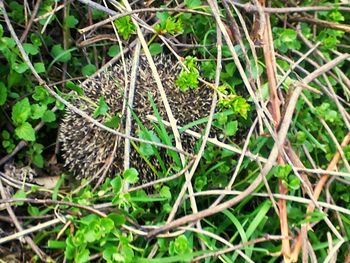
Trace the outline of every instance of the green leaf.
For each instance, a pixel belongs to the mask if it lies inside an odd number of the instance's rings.
[[[215,69],[216,67],[215,62],[209,61],[203,61],[205,62],[201,62],[201,72],[204,77],[210,80],[213,80],[215,77]]]
[[[168,198],[160,197],[154,197],[146,196],[142,196],[140,197],[132,197],[129,199],[133,202],[141,202],[145,203],[156,202],[166,201],[167,199]]]
[[[42,144],[38,143],[34,143],[33,146],[33,151],[36,153],[42,153],[42,152],[44,148],[44,146]]]
[[[320,221],[325,219],[327,216],[324,212],[318,211],[313,211],[315,212],[307,213],[306,215],[306,219],[301,220],[299,223],[300,224],[311,223]]]
[[[138,171],[134,168],[130,168],[125,171],[124,170],[123,176],[126,181],[132,184],[136,183],[139,180],[138,175],[139,175]]]
[[[16,1],[9,1],[9,7],[11,11],[9,14],[9,17],[19,23],[23,22],[25,17],[24,14],[24,7],[25,5],[17,3]]]
[[[97,71],[95,70],[97,70],[95,65],[91,64],[88,64],[82,68],[82,74],[86,76],[90,76],[94,73]]]
[[[289,165],[280,165],[276,167],[273,170],[275,177],[282,179],[287,179],[289,174],[291,173],[292,169],[293,168]]]
[[[165,23],[168,17],[170,16],[168,12],[158,12],[157,11],[156,16],[160,21],[161,24],[165,25]]]
[[[48,123],[52,122],[56,120],[56,116],[55,113],[50,110],[46,110],[48,111],[45,111],[44,116],[43,114],[42,120],[47,123]]]
[[[12,108],[12,120],[14,121],[15,125],[19,125],[25,122],[29,117],[31,113],[31,106],[28,98],[25,98],[15,104]]]
[[[13,196],[13,199],[19,199],[26,198],[26,192],[22,189],[18,190]],[[23,202],[16,202],[16,205],[20,206],[24,204]]]
[[[38,47],[42,46],[42,42],[41,39],[37,33],[31,33],[30,35],[30,39],[34,46],[35,45],[37,47]]]
[[[42,155],[40,154],[34,154],[33,158],[33,162],[37,167],[42,168],[44,167],[44,159]]]
[[[252,76],[251,76],[253,79],[257,79],[263,72],[263,68],[259,62],[257,62],[257,65],[253,59],[249,61],[251,62],[250,63],[252,67],[251,70]],[[250,76],[250,75],[248,68],[247,67],[246,71],[245,71],[248,76]]]
[[[35,135],[35,131],[32,126],[27,122],[25,122],[20,125],[20,126],[15,129],[15,134],[21,139],[28,141],[35,141],[36,139]]]
[[[125,216],[120,214],[112,213],[108,215],[108,218],[112,219],[115,225],[118,226],[119,226],[125,223],[126,221]]]
[[[142,139],[149,140],[155,142],[160,142],[160,140],[154,132],[150,130],[144,130],[146,131],[142,131],[139,133],[139,137]],[[149,157],[154,155],[155,153],[155,151],[152,145],[145,143],[141,143],[139,148],[142,155],[146,156],[144,157]]]
[[[131,19],[130,16],[125,16],[116,20],[114,23],[117,28],[118,31],[122,36],[124,40],[127,40],[131,34],[135,32],[136,28]]]
[[[189,246],[189,242],[185,235],[181,235],[175,239],[174,246],[174,252],[177,254],[184,255],[190,252],[191,252],[191,250]]]
[[[3,31],[4,33],[3,27],[0,23],[0,39],[3,35]]]
[[[37,101],[45,101],[49,96],[48,92],[41,86],[36,86],[35,89],[35,91],[33,95],[32,96],[33,99]]]
[[[290,175],[288,179],[288,188],[292,190],[298,190],[300,187],[300,181],[298,177],[294,175]]]
[[[38,74],[39,73],[44,73],[46,71],[44,63],[40,62],[38,63],[34,63],[34,67]]]
[[[196,191],[200,192],[207,184],[207,176],[196,176],[195,179],[195,187]]]
[[[333,123],[337,121],[339,119],[337,111],[333,110],[329,110],[329,112],[328,110],[325,116],[325,120],[330,122]]]
[[[255,234],[255,232],[259,225],[263,223],[264,222],[264,218],[267,214],[270,209],[271,209],[272,205],[272,203],[268,200],[267,200],[257,207],[256,212],[257,210],[257,213],[250,223],[250,224],[246,232],[247,236],[248,239]]]
[[[97,118],[99,116],[104,115],[106,114],[108,110],[108,106],[105,101],[104,98],[105,97],[100,97],[99,102],[99,104],[96,110],[94,111],[93,116],[95,118]]]
[[[106,126],[113,129],[114,127],[114,129],[119,127],[120,122],[120,118],[119,115],[116,115],[108,119],[107,120],[104,124]]]
[[[16,42],[15,41],[13,38],[6,37],[2,37],[1,39],[1,43],[2,42],[9,48],[14,48],[16,46]]]
[[[344,154],[346,159],[350,160],[350,145],[348,145],[343,148]]]
[[[32,216],[38,216],[40,215],[40,211],[37,207],[30,205],[28,207],[28,213]]]
[[[174,35],[178,33],[182,33],[183,32],[183,28],[181,19],[180,18],[176,18],[178,19],[169,16],[166,21],[165,26],[165,31],[169,33],[170,34]]]
[[[247,117],[248,111],[250,110],[250,106],[245,99],[237,95],[232,104],[232,105],[235,111],[238,112],[245,120]]]
[[[100,219],[100,222],[102,233],[105,235],[111,232],[114,228],[114,221],[111,219],[107,217],[108,218],[104,218]]]
[[[202,5],[202,2],[199,0],[185,0],[185,4],[188,8],[193,9]]]
[[[303,144],[306,140],[307,136],[306,136],[305,132],[301,131],[298,131],[296,135],[297,142],[300,144]]]
[[[191,89],[197,88],[199,83],[198,79],[199,77],[199,73],[196,71],[194,71],[186,72],[184,69],[180,74],[176,81],[176,85],[183,91],[185,91],[189,88],[193,88]]]
[[[117,194],[119,193],[122,187],[122,181],[121,177],[117,175],[114,179],[112,179],[110,183],[113,189],[113,192]]]
[[[123,255],[125,259],[124,262],[131,262],[129,263],[133,262],[134,254],[133,250],[130,248],[128,242],[127,244],[123,244],[121,251],[122,257]]]
[[[16,71],[17,73],[21,74],[25,72],[25,71],[29,69],[28,65],[24,62],[20,64],[15,63],[12,65],[12,69]]]
[[[238,121],[231,121],[229,122],[228,122],[225,128],[225,134],[228,136],[234,136],[236,133],[238,129]]]
[[[113,45],[109,48],[108,52],[108,56],[113,57],[114,57],[120,53],[120,49],[119,45]]]
[[[9,147],[11,144],[11,142],[6,140],[5,139],[2,143],[2,144],[5,149]]]
[[[7,78],[8,82],[8,87],[9,89],[14,86],[17,85],[19,85],[23,80],[22,75],[18,73],[15,71],[10,71],[10,72]],[[19,98],[19,96],[15,97],[11,97],[14,98]]]
[[[103,251],[103,259],[105,259],[107,263],[108,262],[117,262],[117,260],[124,262],[124,258],[118,253],[118,250],[116,246],[109,245],[111,246],[107,246]]]
[[[102,236],[101,225],[100,227],[99,222],[93,222],[92,224],[88,226],[88,228],[81,230],[86,230],[82,233],[80,234],[85,236],[81,239],[79,238],[76,238],[77,245],[82,245],[80,244],[84,242],[92,243],[101,238]]]
[[[77,253],[75,257],[75,261],[73,262],[78,263],[84,263],[89,262],[89,258],[90,252],[88,249],[80,249],[82,250],[77,250]]]
[[[31,113],[31,118],[35,120],[38,119],[42,118],[44,114],[47,109],[47,106],[45,105],[33,104],[31,107],[32,115]]]
[[[232,223],[232,229],[234,225],[234,227],[237,229],[234,229],[235,233],[239,234],[240,238],[241,238],[242,242],[247,242],[248,240],[247,233],[245,232],[243,227],[241,223],[234,214],[229,211],[229,209],[225,210],[222,213],[229,218]]]
[[[66,243],[63,241],[52,240],[48,240],[48,248],[53,249],[65,249],[66,247]]]
[[[88,226],[95,222],[99,220],[99,217],[95,214],[90,214],[86,216],[81,218],[80,221],[83,224]]]
[[[276,37],[274,41],[274,46],[278,49],[283,53],[287,52],[290,49],[297,49],[297,50],[302,46],[297,38],[297,32],[292,29],[287,29],[275,27],[274,29],[273,27],[273,31]]]
[[[65,252],[64,254],[67,259],[72,259],[74,258],[75,248],[74,244],[72,239],[74,238],[71,236],[69,236],[66,240],[66,247]]]
[[[159,54],[163,52],[163,48],[162,48],[161,44],[157,43],[152,43],[149,47],[150,52],[152,56],[158,55]]]
[[[65,23],[68,27],[69,28],[75,28],[75,27],[79,22],[77,18],[72,15],[70,15],[66,17],[65,22]]]
[[[225,69],[226,73],[230,75],[232,77],[234,74],[236,70],[236,64],[232,62],[233,63],[229,63],[225,65]]]
[[[84,90],[78,85],[77,85],[71,81],[67,81],[66,83],[66,87],[76,92],[77,92],[78,95],[83,96],[84,94]]]
[[[0,81],[0,106],[4,105],[7,99],[7,89],[4,83]]]
[[[35,55],[39,53],[39,51],[38,47],[33,45],[33,44],[28,43],[25,43],[24,42],[23,47],[27,54],[28,53],[30,55]]]
[[[285,29],[281,35],[280,36],[282,42],[290,42],[294,41],[297,37],[297,32],[292,29]]]
[[[170,190],[171,189],[167,186],[163,186],[160,191],[160,196],[163,197],[168,198],[166,199],[171,199],[171,195],[172,197]]]
[[[60,44],[56,44],[58,45],[54,45],[51,51],[51,54],[55,59],[56,60],[60,62],[68,62],[71,58],[71,54],[69,50],[64,50]]]
[[[7,140],[10,139],[10,133],[8,131],[4,130],[3,129],[2,134],[3,139]]]
[[[107,18],[107,14],[105,12],[98,10],[94,8],[92,8],[92,17],[94,20],[98,20],[102,19]]]

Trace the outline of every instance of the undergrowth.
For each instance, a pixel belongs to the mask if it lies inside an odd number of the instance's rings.
[[[173,180],[160,182],[144,189],[140,185],[142,174],[133,167],[106,179],[97,187],[86,179],[78,180],[65,167],[57,137],[61,120],[67,107],[48,92],[47,87],[69,102],[79,97],[84,99],[84,91],[78,83],[96,72],[108,62],[120,57],[122,50],[132,49],[138,38],[137,28],[130,14],[99,24],[115,12],[126,11],[124,2],[109,1],[103,10],[104,1],[96,1],[97,6],[90,1],[21,1],[0,1],[0,113],[0,170],[2,204],[11,204],[0,211],[0,254],[4,262],[185,262],[197,259],[206,262],[258,262],[297,261],[308,257],[319,262],[335,260],[342,262],[349,260],[350,210],[348,187],[350,173],[350,147],[346,141],[350,127],[349,109],[350,81],[349,57],[306,84],[302,81],[328,62],[349,51],[349,12],[340,1],[303,1],[298,6],[292,1],[270,1],[273,8],[325,6],[328,10],[315,11],[271,12],[263,20],[256,0],[251,7],[230,1],[207,2],[196,0],[153,2],[142,4],[136,1],[131,9],[154,8],[159,9],[135,12],[133,16],[141,28],[152,56],[176,53],[184,67],[174,83],[184,92],[208,85],[218,97],[215,114],[191,123],[179,129],[180,134],[211,121],[216,138],[209,135],[204,152],[199,151],[205,138],[203,129],[193,151],[203,155],[191,181],[197,208],[193,208],[193,197],[189,190],[176,202],[187,180],[179,153],[167,149],[166,161],[157,146],[132,141],[133,146],[161,180],[179,173]],[[198,215],[194,210],[202,211],[239,196],[259,178],[275,146],[278,133],[294,90],[300,84],[303,88],[294,110],[286,140],[280,143],[280,154],[260,183],[237,203],[214,214],[194,218],[156,235],[153,231],[166,224],[170,214],[175,210],[177,219]],[[132,115],[139,125],[139,138],[175,147],[174,135],[163,122],[153,98],[148,96],[156,118],[150,130],[144,127],[136,114]],[[124,118],[119,113],[111,112],[102,96],[94,107],[93,119],[104,116],[109,120],[103,124],[117,130]],[[274,72],[274,82],[269,81],[269,67],[263,45],[269,45]],[[9,22],[30,60],[26,61],[9,29]],[[271,88],[276,88],[280,120],[274,118],[275,106]],[[219,41],[217,35],[223,31],[214,15],[220,18],[229,37]],[[322,179],[327,181],[322,187],[320,197],[311,196]],[[29,62],[48,85],[39,82],[33,75]],[[269,44],[260,33],[268,29],[273,39]],[[298,235],[305,242],[301,252],[297,249]],[[185,159],[188,172],[196,159]],[[243,72],[232,57],[236,54],[243,65]],[[308,203],[319,200],[315,209],[307,209]],[[152,156],[160,163],[159,171],[150,160]],[[217,83],[217,61],[222,61]],[[280,223],[285,214],[286,226]],[[285,202],[279,194],[287,195]],[[287,229],[287,237],[280,233]],[[243,148],[245,157],[240,159]],[[212,9],[217,3],[219,10]]]

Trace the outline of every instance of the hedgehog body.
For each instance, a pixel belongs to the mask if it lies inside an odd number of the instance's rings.
[[[112,164],[107,172],[109,176],[123,171],[124,140],[107,131],[100,129],[76,113],[67,110],[60,127],[59,139],[62,145],[63,157],[65,161],[65,166],[79,178],[91,178],[103,168],[106,161],[111,157],[116,139],[118,142]],[[204,117],[208,116],[212,99],[212,92],[209,88],[204,86],[183,92],[174,83],[181,70],[181,66],[169,56],[161,56],[154,59],[155,63],[172,111],[178,125],[182,126]],[[117,65],[82,83],[85,94],[84,97],[75,99],[72,104],[83,110],[91,116],[96,108],[100,97],[104,97],[105,101],[109,108],[108,112],[112,114],[122,113],[123,108],[125,79],[123,65]],[[153,126],[147,119],[146,115],[154,115],[149,97],[150,93],[163,120],[169,121],[159,92],[146,58],[140,56],[133,107],[133,111],[147,129],[152,130]],[[135,149],[131,146],[130,159],[130,166],[136,168],[143,183],[155,179],[155,175],[145,160],[139,156]],[[185,135],[181,135],[184,150],[194,153],[195,138]],[[125,59],[127,77],[131,77],[132,59]],[[137,136],[138,124],[133,119],[130,135]],[[124,119],[122,118],[118,131],[124,132]],[[159,169],[159,165],[154,157],[150,157],[153,165]],[[169,160],[166,156],[166,151],[161,148],[162,158]],[[97,119],[102,123],[107,120],[103,115]],[[204,126],[193,128],[199,132]]]

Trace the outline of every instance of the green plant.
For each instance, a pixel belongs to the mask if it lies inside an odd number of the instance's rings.
[[[130,3],[134,13],[102,26],[98,24],[109,17],[106,9],[116,10],[112,0],[103,6],[83,4],[78,5],[70,1],[60,2],[49,0],[39,0],[37,14],[35,1],[8,0],[1,9],[0,42],[0,162],[11,156],[10,165],[1,168],[1,183],[13,193],[8,199],[27,198],[33,202],[14,200],[10,207],[22,222],[25,229],[57,217],[67,220],[66,224],[61,223],[29,234],[37,247],[50,257],[42,258],[27,246],[20,247],[21,260],[29,261],[84,262],[185,262],[214,253],[218,256],[197,261],[214,262],[246,262],[248,257],[253,262],[270,262],[281,261],[285,242],[297,245],[297,236],[301,228],[307,225],[306,239],[318,261],[332,260],[345,261],[349,254],[347,244],[350,234],[348,180],[350,153],[350,146],[346,144],[338,160],[332,161],[348,132],[349,74],[348,60],[344,60],[304,87],[294,110],[286,141],[281,147],[279,157],[287,164],[275,165],[251,194],[244,196],[264,169],[277,139],[270,132],[280,133],[283,127],[272,120],[273,98],[270,93],[274,85],[268,77],[268,62],[272,63],[276,82],[280,82],[288,70],[288,76],[276,90],[280,101],[281,121],[286,118],[284,111],[289,104],[291,87],[330,61],[348,52],[349,37],[346,33],[350,18],[341,0],[318,2],[328,10],[316,11],[314,1],[307,0],[292,4],[280,1],[271,1],[271,8],[310,7],[308,12],[269,13],[269,23],[259,20],[259,13],[253,13],[244,6],[228,1],[207,2],[198,0],[170,1],[148,1],[146,8],[175,8],[152,12],[140,10],[139,2]],[[182,158],[178,152],[131,140],[131,145],[160,180],[175,175],[172,179],[153,185],[151,189],[134,189],[141,184],[144,171],[132,168],[104,179],[98,187],[87,179],[73,181],[69,171],[59,165],[63,158],[56,148],[57,130],[63,116],[63,104],[57,102],[33,76],[8,28],[5,11],[36,71],[58,95],[69,101],[87,101],[91,116],[111,128],[122,132],[124,128],[124,116],[107,105],[110,97],[102,96],[91,102],[76,79],[92,75],[107,62],[129,48],[137,36],[136,29],[131,17],[135,15],[153,56],[175,52],[183,58],[186,67],[175,78],[182,95],[206,85],[219,95],[208,141],[190,183],[186,179],[198,157],[208,116],[196,119],[178,129],[185,149],[185,130],[196,131],[194,152]],[[168,120],[156,96],[150,93],[146,99],[152,104],[152,113],[158,121],[144,124],[132,110],[133,121],[139,128],[132,136],[171,146],[175,145],[174,134],[161,120]],[[240,202],[221,212],[200,219],[201,229],[196,224],[178,229],[173,228],[163,236],[150,239],[145,237],[152,230],[169,222],[171,212],[179,218],[194,214],[195,208],[200,211],[210,208],[224,192],[226,196],[219,202],[226,202],[241,194]],[[309,214],[305,203],[312,202],[303,182],[296,174],[297,169],[303,180],[308,179],[312,188],[319,184],[321,176],[326,181],[314,210]],[[53,188],[25,184],[26,179],[34,175],[40,178],[64,173]],[[256,36],[271,29],[273,41],[269,43],[254,41]],[[289,238],[273,240],[281,234],[280,222],[286,220]],[[303,171],[298,162],[308,169],[328,169],[333,162],[332,174]],[[268,61],[262,49],[272,42],[275,56]],[[220,48],[222,55],[218,88],[214,84]],[[18,251],[16,240],[2,244],[7,251]],[[243,69],[233,61],[232,49],[236,52]],[[280,199],[279,191],[284,186],[288,199]],[[217,37],[224,27],[228,34],[222,34],[221,48]],[[2,221],[3,228],[13,230],[12,224]],[[247,135],[256,119],[258,123],[248,139]],[[234,23],[237,23],[241,37],[237,40]],[[94,162],[105,165],[107,160],[92,158]],[[252,88],[248,94],[244,73]],[[118,150],[113,154],[120,160],[123,153]],[[121,41],[116,43],[115,29],[121,37]],[[188,110],[184,115],[195,115],[195,110]],[[168,88],[167,79],[162,79],[164,88]],[[300,60],[311,48],[315,50]],[[189,166],[185,173],[182,161]],[[231,246],[238,246],[236,250],[228,251]],[[284,201],[286,217],[282,217]],[[103,168],[97,179],[103,178]],[[267,121],[273,129],[267,129]],[[258,34],[253,30],[258,25]]]
[[[116,20],[114,23],[119,32],[122,36],[124,40],[127,40],[130,36],[131,34],[135,32],[136,28],[131,19],[129,16],[125,16]]]

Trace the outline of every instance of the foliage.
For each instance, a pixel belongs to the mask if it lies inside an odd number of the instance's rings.
[[[87,262],[92,258],[105,262],[187,262],[198,256],[226,248],[216,237],[223,238],[233,246],[258,238],[280,234],[280,219],[273,203],[264,197],[265,185],[261,183],[254,193],[261,196],[249,195],[231,208],[201,220],[202,231],[187,230],[176,236],[148,239],[144,237],[152,227],[165,224],[186,181],[185,174],[171,181],[159,183],[149,188],[126,192],[127,186],[133,188],[142,183],[143,171],[131,168],[105,180],[94,190],[95,183],[73,181],[68,170],[55,164],[55,160],[62,161],[55,149],[58,127],[64,115],[64,109],[33,76],[30,68],[23,58],[5,23],[0,25],[0,156],[11,156],[10,164],[24,172],[13,182],[20,189],[14,189],[12,198],[50,199],[63,201],[90,207],[89,211],[72,205],[30,204],[21,201],[14,204],[13,210],[20,215],[36,217],[22,220],[26,229],[40,221],[34,218],[61,216],[67,220],[67,225],[62,224],[30,234],[36,244],[58,262]],[[137,13],[138,23],[142,19],[150,27],[140,24],[152,56],[173,52],[179,53],[184,67],[176,78],[176,86],[185,94],[190,89],[199,89],[206,85],[218,94],[218,102],[212,125],[216,135],[211,141],[224,143],[226,148],[207,143],[196,171],[191,180],[198,210],[208,209],[217,197],[210,195],[217,190],[245,191],[260,174],[262,164],[244,158],[239,162],[240,155],[228,149],[244,148],[246,135],[257,117],[259,126],[247,142],[248,154],[267,159],[275,142],[263,121],[273,122],[265,110],[271,107],[264,54],[255,42],[257,54],[251,52],[251,43],[242,37],[244,48],[234,41],[234,47],[249,82],[262,84],[252,88],[260,103],[258,108],[241,79],[242,70],[234,62],[227,42],[223,40],[221,73],[218,88],[214,84],[218,51],[216,21],[207,3],[199,0],[186,0],[182,2],[152,2],[150,8],[165,3],[167,8],[178,8],[178,12],[166,11]],[[57,1],[42,0],[34,21],[22,42],[23,47],[38,74],[50,84],[50,88],[68,101],[85,97],[84,92],[76,78],[91,76],[107,62],[129,48],[135,39],[136,27],[129,14],[82,35],[80,30],[108,18],[108,14],[94,8],[70,3],[63,9]],[[305,167],[326,169],[337,151],[335,140],[340,143],[348,132],[348,123],[343,120],[348,117],[349,91],[345,77],[350,74],[347,62],[342,63],[329,74],[325,74],[303,90],[296,107],[288,134],[288,142]],[[319,4],[335,6],[333,10],[316,12],[317,19],[332,23],[333,27],[318,24],[314,26],[306,22],[297,23],[288,19],[297,19],[306,14],[270,14],[273,42],[276,55],[278,83],[291,65],[310,49],[301,36],[313,43],[320,43],[318,49],[298,64],[279,87],[282,117],[287,104],[290,87],[317,68],[315,64],[336,57],[337,52],[348,53],[348,36],[341,30],[334,29],[336,25],[349,24],[350,15],[337,7],[340,1],[324,1]],[[344,211],[349,211],[348,177],[334,176],[327,187],[327,195],[322,191],[320,199],[323,203],[330,199],[344,210],[336,213],[330,208],[325,212],[317,209],[306,215],[306,205],[295,200],[286,202],[289,229],[292,236],[297,235],[302,224],[317,222],[307,234],[318,261],[324,261],[329,254],[330,231],[327,222],[331,221],[347,243],[350,235],[350,218]],[[135,149],[161,179],[182,171],[181,157],[177,152],[161,149],[149,144],[132,142]],[[310,199],[304,188],[303,176],[286,160],[286,165],[275,165],[265,178],[272,193],[278,193],[282,183],[294,200]],[[159,120],[163,118],[151,93],[149,99],[158,122],[149,130],[141,124],[133,112],[133,119],[141,127],[133,136],[174,147],[174,135]],[[245,246],[239,250],[255,262],[280,261],[277,256],[281,249],[281,241],[268,240],[262,243]],[[34,8],[30,1],[25,6],[21,1],[9,0],[4,4],[16,33],[21,37]],[[124,118],[120,112],[111,112],[106,97],[100,97],[98,101],[91,103],[93,107],[91,116],[113,129],[123,128]],[[24,184],[26,180],[30,180],[32,168],[40,174],[54,175],[57,167],[60,178],[52,189]],[[206,262],[246,262],[236,251],[214,258],[208,258]],[[335,170],[346,174],[350,157],[350,146],[345,146]],[[193,213],[191,200],[185,195],[175,216],[180,217]],[[245,24],[241,24],[240,16],[235,17],[240,29],[251,29],[252,15],[239,8]],[[231,25],[222,1],[217,1],[221,18],[232,40]],[[188,124],[178,131],[181,135],[188,128],[202,134],[198,127],[209,122],[207,117]],[[38,258],[26,247],[21,259],[34,262]],[[340,262],[348,255],[347,246],[343,245],[337,252]],[[194,147],[193,157],[197,155],[204,138],[200,137]],[[319,175],[307,174],[312,186],[318,183]],[[281,1],[271,1],[272,8],[289,6]],[[18,153],[12,154],[21,141],[26,144]],[[183,12],[183,8],[208,13]],[[114,28],[122,38],[116,43]],[[299,3],[306,6],[314,3],[310,0]],[[193,159],[189,157],[184,159],[187,165]],[[335,242],[339,242],[338,236],[331,235]],[[232,188],[227,186],[234,176]],[[2,229],[11,226],[3,222]],[[97,216],[91,209],[101,211]],[[115,152],[118,158],[124,153]],[[8,243],[10,248],[18,243]],[[114,8],[109,2],[106,8]],[[152,161],[157,160],[159,168]]]
[[[187,68],[188,69],[182,69],[182,70],[177,80],[176,79],[176,84],[182,91],[186,91],[189,87],[193,89],[198,87],[199,81],[198,82],[199,75],[199,71],[198,71],[196,63],[195,58],[191,57],[186,57],[185,63],[184,63]]]
[[[124,40],[127,40],[130,36],[131,34],[135,32],[136,28],[131,19],[129,16],[125,16],[116,20],[114,23],[118,31],[122,36]]]

